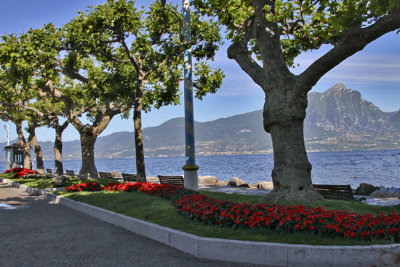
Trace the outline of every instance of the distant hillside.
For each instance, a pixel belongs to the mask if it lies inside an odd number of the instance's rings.
[[[372,150],[385,149],[400,149],[400,111],[387,113],[383,112],[372,103],[362,99],[359,92],[348,89],[342,84],[338,84],[323,93],[313,92],[309,94],[307,113],[304,126],[306,148],[310,151]],[[263,130],[262,117],[262,109],[253,112],[201,123],[195,121],[196,151],[197,155],[222,154],[239,154],[272,152],[271,137]],[[184,118],[174,118],[156,127],[151,127],[143,129],[145,155],[153,157],[158,156],[176,156],[184,154]],[[125,158],[134,157],[134,139],[133,132],[118,132],[97,139],[95,152],[97,158]],[[63,151],[64,159],[80,159],[80,141],[71,142],[64,142]],[[42,147],[44,156],[48,159],[53,157],[52,142],[43,142]],[[0,155],[0,160],[4,160],[4,153]]]
[[[245,114],[203,123],[195,122],[196,152],[199,155],[212,154],[227,154],[260,153],[265,152],[272,147],[270,139],[264,131],[262,124],[262,111],[257,111]],[[184,151],[184,118],[174,118],[156,127],[150,127],[143,130],[145,152],[146,156],[174,156],[183,155]],[[96,144],[96,157],[133,157],[134,153],[134,137],[132,132],[119,132],[108,136],[99,138]]]

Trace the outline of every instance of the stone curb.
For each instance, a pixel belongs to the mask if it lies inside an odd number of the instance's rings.
[[[130,217],[77,201],[52,194],[44,190],[32,188],[9,180],[0,178],[0,180],[8,183],[15,187],[19,188],[35,195],[43,195],[48,199],[75,210],[109,223],[126,229],[135,233],[160,242],[199,258],[225,261],[272,265],[275,266],[397,266],[400,262],[400,244],[384,245],[358,246],[329,246],[295,245],[278,243],[243,241],[212,238],[205,238],[182,232]]]

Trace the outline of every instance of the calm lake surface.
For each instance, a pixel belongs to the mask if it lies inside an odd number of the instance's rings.
[[[361,151],[339,152],[323,152],[307,153],[313,168],[312,173],[312,179],[314,183],[335,184],[350,184],[354,189],[361,183],[368,183],[379,186],[392,187],[400,187],[400,150],[389,150],[385,151]],[[198,172],[199,176],[215,176],[220,180],[229,180],[233,177],[237,177],[251,184],[261,181],[271,181],[271,173],[273,166],[273,154],[258,154],[256,155],[202,156],[197,156],[196,161],[200,168]],[[184,164],[184,157],[165,157],[161,158],[145,158],[147,176],[167,175],[183,175],[182,167]],[[127,173],[136,173],[135,163],[135,159],[131,158],[125,159],[96,159],[96,164],[98,171],[109,172],[116,170]],[[64,160],[64,169],[71,169],[78,173],[81,165],[81,160]],[[54,161],[44,161],[45,168],[50,168],[54,170]],[[0,162],[0,170],[2,173],[5,169],[5,162]]]

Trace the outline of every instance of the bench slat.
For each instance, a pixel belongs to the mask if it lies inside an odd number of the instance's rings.
[[[121,173],[122,176],[124,181],[132,181],[137,182],[137,174],[131,174],[125,173]]]
[[[106,179],[119,182],[120,181],[124,178],[113,177],[111,173],[109,172],[99,172],[100,178],[105,179]]]
[[[100,177],[104,179],[109,179],[113,178],[113,177],[111,173],[103,172],[99,172]]]
[[[353,194],[352,190],[350,185],[334,185],[318,184],[314,184],[314,189],[319,193],[325,198],[331,199],[354,200],[355,200]]]
[[[184,187],[184,181],[182,176],[164,176],[158,175],[159,181],[160,179],[160,184],[170,184]]]
[[[341,190],[345,191],[349,190],[349,187],[347,187],[342,186],[336,187],[328,186],[330,187],[313,185],[319,189],[324,190]]]

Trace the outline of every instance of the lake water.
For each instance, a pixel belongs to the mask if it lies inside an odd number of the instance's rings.
[[[313,166],[312,175],[312,179],[313,183],[333,184],[350,184],[354,189],[361,183],[368,183],[379,186],[392,187],[400,187],[400,150],[388,150],[386,151],[361,151],[339,152],[322,152],[308,153],[309,160]],[[210,156],[197,156],[196,161],[200,168],[198,172],[199,176],[204,176],[208,175],[215,176],[220,180],[229,180],[233,177],[237,177],[251,184],[261,181],[271,181],[271,173],[273,166],[273,154],[258,154],[256,155],[232,155]],[[147,176],[167,175],[183,175],[182,167],[184,164],[184,157],[163,157],[159,158],[145,158]],[[96,164],[98,171],[109,172],[116,170],[127,173],[136,173],[135,160],[131,158],[125,159],[96,159]],[[78,173],[81,165],[81,160],[64,160],[64,169],[71,169]],[[49,168],[54,170],[54,161],[44,161],[45,168]],[[0,171],[3,172],[5,168],[5,162],[0,162]]]

